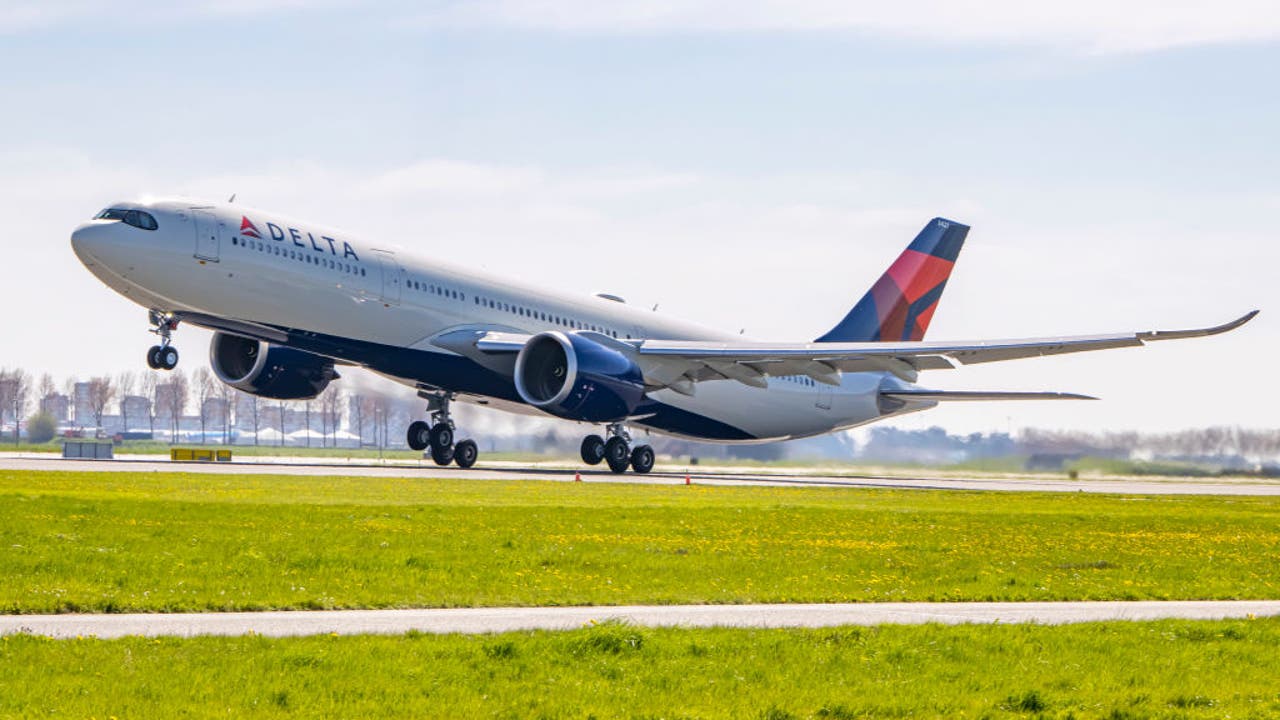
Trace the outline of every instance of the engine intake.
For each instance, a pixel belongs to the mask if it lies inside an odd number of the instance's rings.
[[[553,331],[541,333],[529,339],[517,356],[514,376],[516,389],[524,401],[549,413],[568,419],[590,422],[608,422],[626,419],[644,398],[644,384],[641,370],[630,357],[619,351],[584,336]]]
[[[284,346],[277,346],[244,337],[219,332],[214,334],[210,348],[210,364],[215,375],[223,382],[242,391],[262,397],[283,400],[310,399],[320,394],[337,375],[332,360]]]

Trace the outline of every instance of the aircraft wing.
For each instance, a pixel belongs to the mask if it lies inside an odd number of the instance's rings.
[[[1232,331],[1255,317],[1256,309],[1233,321],[1213,327],[1186,330],[1133,332],[1100,335],[963,342],[918,341],[897,342],[819,343],[778,343],[666,340],[617,340],[593,333],[581,333],[632,354],[650,385],[690,393],[694,383],[714,379],[732,379],[755,387],[766,387],[769,376],[805,375],[825,384],[839,386],[841,372],[886,371],[913,383],[919,370],[950,369],[956,366],[1041,356],[1140,346],[1157,341],[1207,336]],[[475,347],[484,352],[518,352],[527,336],[502,333],[490,333],[476,340]]]

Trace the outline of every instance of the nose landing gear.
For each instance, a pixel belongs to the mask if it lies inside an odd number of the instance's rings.
[[[177,329],[179,322],[172,314],[151,310],[149,316],[149,320],[152,326],[151,332],[161,337],[160,344],[151,347],[147,353],[147,364],[151,369],[160,370],[172,370],[177,366],[179,359],[178,350],[170,345],[172,332]]]
[[[450,393],[442,392],[427,393],[420,391],[419,396],[428,400],[428,413],[431,422],[415,421],[409,425],[406,438],[408,446],[417,451],[429,449],[433,460],[437,465],[444,466],[454,463],[463,469],[473,467],[478,457],[478,445],[472,440],[468,439],[458,442],[455,446],[455,425],[450,416],[449,405],[454,396]]]

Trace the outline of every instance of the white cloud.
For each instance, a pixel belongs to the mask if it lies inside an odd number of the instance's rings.
[[[399,28],[409,24],[427,28],[508,29],[586,33],[637,33],[834,32],[913,39],[946,44],[1045,46],[1083,52],[1137,52],[1198,45],[1268,41],[1280,39],[1280,6],[1270,0],[1085,0],[1054,3],[1013,0],[740,0],[444,0],[424,11],[421,3],[398,0],[371,5],[345,0],[204,0],[176,4],[154,0],[72,0],[54,3],[37,0],[0,0],[0,34],[66,24],[183,23],[219,17],[347,11],[366,21]]]
[[[681,2],[566,0],[472,0],[447,4],[422,16],[427,25],[461,27],[504,27],[579,32],[653,32],[838,31],[911,38],[947,43],[1046,45],[1086,51],[1143,51],[1182,46],[1272,40],[1280,36],[1280,6],[1267,0],[1125,0],[1078,0],[1068,3],[1025,2],[1021,0],[904,0],[900,2],[828,0],[758,0],[740,3],[727,0],[697,0]]]
[[[188,21],[221,16],[241,16],[335,8],[357,4],[352,0],[199,0],[195,2],[177,3],[153,0],[37,0],[0,0],[0,33],[15,33],[68,24],[86,24],[136,27],[141,24],[159,24]]]

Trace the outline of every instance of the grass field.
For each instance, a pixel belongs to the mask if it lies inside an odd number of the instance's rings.
[[[284,608],[958,600],[1167,599],[1262,599],[1280,597],[1280,502],[1273,498],[1158,497],[787,488],[730,488],[490,481],[5,471],[0,480],[0,611],[13,612],[226,610]]]
[[[715,718],[836,720],[875,717],[1011,718],[1273,718],[1280,715],[1280,619],[1250,621],[1117,623],[1064,626],[892,626],[811,630],[643,629],[609,624],[571,632],[465,636],[144,639],[52,641],[27,635],[0,639],[0,717],[150,718],[154,717]]]

